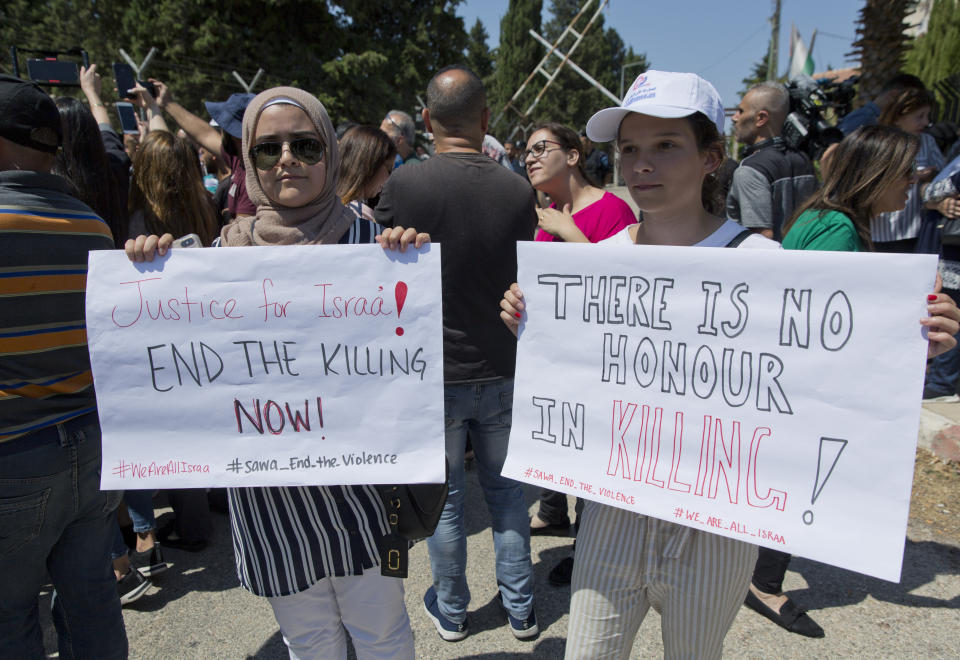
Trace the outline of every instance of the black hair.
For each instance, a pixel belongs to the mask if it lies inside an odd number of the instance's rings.
[[[127,183],[126,179],[112,169],[104,145],[100,128],[90,111],[78,99],[67,97],[57,97],[55,102],[60,114],[63,137],[62,149],[57,153],[52,172],[66,179],[72,187],[75,196],[94,210],[109,225],[116,246],[121,247],[127,232],[128,217],[121,198],[121,191]]]
[[[716,169],[704,178],[701,193],[701,199],[704,209],[715,216],[725,217],[725,200],[722,194],[722,183],[720,179],[720,170],[726,157],[724,140],[714,121],[701,112],[697,112],[685,118],[692,127],[698,149],[701,153],[713,150],[718,154],[720,160]]]
[[[435,121],[447,129],[455,131],[469,128],[479,122],[486,105],[486,93],[481,79],[466,65],[452,65],[443,68],[431,79],[427,87],[426,103],[430,113],[431,121]],[[465,79],[443,83],[439,80],[449,71],[460,71],[466,74]]]

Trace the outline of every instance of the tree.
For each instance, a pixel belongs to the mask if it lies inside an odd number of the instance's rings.
[[[625,63],[644,62],[641,66],[631,68],[630,74],[638,74],[649,67],[644,54],[635,54],[632,49],[627,53],[622,39],[614,28],[604,28],[604,18],[601,13],[587,31],[583,32],[594,8],[590,7],[574,28],[585,35],[576,50],[570,55],[570,59],[616,96],[618,92],[621,69]],[[577,130],[582,130],[590,116],[598,109],[612,104],[612,100],[587,81],[571,68],[565,65],[536,108],[535,117],[538,121],[555,121],[566,124]],[[551,0],[552,19],[544,26],[545,38],[554,43],[580,10],[582,0]],[[568,54],[575,40],[568,36],[558,47],[563,52]],[[561,63],[562,57],[554,56],[548,62],[547,69],[552,70]]]
[[[929,19],[928,30],[926,34],[916,39],[907,54],[905,70],[917,76],[929,87],[941,80],[960,71],[960,4],[955,0],[940,0],[934,3]]]
[[[741,97],[753,86],[767,80],[767,74],[769,69],[770,51],[768,47],[762,59],[754,64],[749,75],[742,80],[743,86],[739,93]]]
[[[369,96],[359,105],[353,105],[344,119],[378,124],[388,110],[395,107],[412,112],[416,103],[416,96],[424,94],[429,79],[444,66],[463,62],[468,39],[462,18],[456,15],[456,9],[461,0],[341,0],[338,4],[344,13],[344,22],[347,39],[344,50],[360,54],[371,51],[386,57],[387,65],[374,85],[385,86],[387,93],[382,97]]]
[[[342,0],[334,4],[324,0],[236,0],[226,4],[212,0],[6,0],[0,4],[0,43],[35,48],[84,47],[105,76],[105,100],[111,100],[110,62],[121,61],[120,47],[139,60],[154,46],[159,50],[145,74],[165,80],[182,105],[203,116],[203,100],[220,100],[243,89],[230,72],[235,70],[249,82],[261,66],[265,71],[255,91],[278,85],[295,85],[315,94],[323,101],[335,122],[346,119],[378,125],[385,112],[393,107],[413,109],[418,93],[422,94],[430,77],[444,65],[462,61],[468,38],[461,18],[454,12],[461,0]],[[54,93],[72,93],[63,87]]]
[[[492,90],[488,89],[490,105],[495,115],[501,111],[543,56],[543,48],[529,36],[528,30],[540,31],[542,7],[542,0],[510,0],[508,8],[500,24],[500,43],[495,68],[495,83]],[[508,112],[504,117],[504,123],[490,129],[502,133],[507,125],[512,124],[517,115]]]
[[[478,76],[486,82],[493,73],[493,56],[487,44],[488,35],[479,17],[469,32],[466,56],[466,63]]]
[[[878,95],[885,81],[901,69],[907,46],[908,39],[904,33],[906,15],[915,3],[915,0],[865,0],[858,21],[857,33],[858,37],[854,44],[853,55],[859,55],[861,71],[859,85],[859,95],[862,102],[870,101]]]

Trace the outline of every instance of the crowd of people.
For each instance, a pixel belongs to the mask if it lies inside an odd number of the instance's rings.
[[[166,490],[175,520],[158,530],[151,491],[100,491],[100,432],[84,329],[84,281],[89,250],[124,248],[132,261],[152,261],[185,237],[207,247],[378,243],[388,251],[442,242],[445,443],[449,491],[436,532],[427,540],[433,583],[423,596],[423,609],[444,641],[456,642],[469,635],[465,501],[467,453],[471,452],[491,518],[497,587],[507,626],[517,640],[538,637],[530,536],[571,533],[567,495],[545,490],[531,518],[520,483],[502,476],[511,423],[517,330],[527,311],[517,280],[516,242],[526,240],[756,249],[940,252],[944,289],[929,292],[925,319],[931,359],[924,398],[956,400],[960,368],[956,340],[960,327],[960,239],[953,244],[945,227],[960,214],[960,157],[950,159],[926,131],[934,99],[915,77],[895,74],[876,100],[841,120],[845,138],[820,155],[819,175],[808,155],[790,148],[781,136],[791,103],[783,84],[764,82],[745,93],[732,118],[736,137],[745,147],[738,165],[726,156],[723,103],[711,83],[693,74],[649,70],[639,77],[618,107],[599,108],[583,128],[541,123],[522,141],[489,136],[490,111],[482,82],[468,67],[442,68],[427,85],[423,122],[431,140],[423,141],[410,114],[390,108],[379,126],[334,123],[315,95],[283,86],[206,104],[208,120],[177,103],[165,82],[153,80],[156,96],[139,84],[129,93],[144,115],[139,136],[122,136],[111,126],[95,64],[81,71],[85,100],[53,99],[31,82],[0,75],[0,222],[4,275],[0,378],[0,658],[44,657],[36,594],[49,576],[56,591],[52,612],[62,658],[123,658],[129,653],[120,607],[147,595],[151,581],[168,569],[162,548],[202,552],[212,533],[211,508],[228,511],[239,584],[271,605],[291,658],[346,658],[348,632],[358,658],[412,658],[416,652],[401,579],[381,575],[378,547],[389,529],[383,504],[372,485]],[[661,613],[665,655],[671,658],[718,658],[737,611],[743,603],[792,633],[822,638],[824,630],[781,590],[790,555],[589,500],[575,505],[575,553],[550,571],[551,584],[572,586],[566,658],[626,658],[649,607]],[[604,187],[612,177],[607,143],[614,144],[637,217],[625,201]]]

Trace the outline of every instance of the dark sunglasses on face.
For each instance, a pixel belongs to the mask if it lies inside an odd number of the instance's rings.
[[[250,149],[250,156],[257,170],[268,170],[274,167],[281,158],[284,144],[288,144],[294,157],[307,166],[315,165],[324,158],[324,147],[319,140],[312,138],[299,138],[294,140],[279,142],[264,142],[256,145]]]
[[[556,150],[554,149],[547,149],[547,143],[558,145],[560,149],[564,147],[561,143],[551,140],[544,139],[535,143],[523,153],[524,160],[531,155],[536,159],[541,158],[546,152]]]

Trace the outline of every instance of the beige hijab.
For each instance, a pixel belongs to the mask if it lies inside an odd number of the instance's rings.
[[[335,194],[339,164],[339,155],[335,131],[324,107],[313,95],[294,87],[276,87],[258,94],[249,104],[244,115],[242,127],[242,156],[246,172],[246,188],[250,198],[257,206],[256,216],[242,218],[224,227],[221,233],[221,244],[226,246],[317,244],[337,243],[354,220],[355,215],[342,204]],[[249,154],[260,115],[266,105],[284,102],[302,108],[316,128],[323,141],[326,153],[326,174],[323,186],[314,200],[301,207],[288,207],[272,201],[264,193],[255,167]]]

